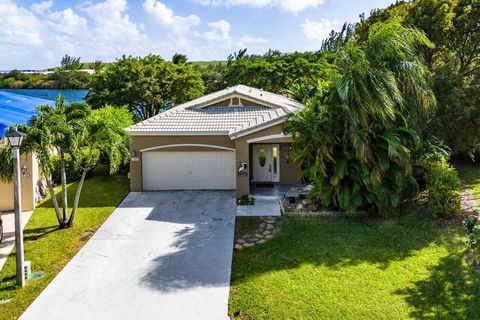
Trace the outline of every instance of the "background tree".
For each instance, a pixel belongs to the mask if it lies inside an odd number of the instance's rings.
[[[230,56],[224,71],[225,85],[230,86],[242,84],[264,89],[264,90],[276,93],[280,93],[289,88],[296,83],[303,83],[307,85],[315,85],[318,78],[322,78],[330,72],[330,66],[331,54],[327,52],[308,52],[302,53],[296,52],[289,54],[285,54],[278,51],[271,50],[263,55],[247,55],[245,50],[241,50],[240,52]]]
[[[193,68],[198,71],[201,75],[205,88],[205,93],[211,93],[225,88],[226,86],[225,75],[224,75],[226,67],[226,63],[222,61],[217,62],[207,63],[193,63]]]
[[[142,58],[128,56],[124,56],[114,63],[109,64],[100,72],[95,74],[92,79],[90,90],[87,96],[87,102],[91,104],[93,108],[99,108],[107,104],[120,106],[127,105],[136,118],[145,119],[153,116],[159,112],[177,104],[202,96],[204,91],[204,87],[200,73],[189,64],[175,64],[165,61],[157,55],[149,55]]]
[[[177,64],[183,64],[187,63],[188,59],[186,55],[178,53],[175,53],[172,57],[172,63]]]
[[[103,61],[97,60],[91,65],[91,68],[97,72],[98,71],[102,69],[104,65]]]
[[[73,57],[66,54],[61,60],[59,68],[52,68],[53,73],[49,74],[33,73],[24,73],[18,70],[14,70],[4,75],[0,75],[0,88],[8,88],[57,89],[87,89],[90,81],[90,75],[87,73],[80,70],[84,67],[80,57]]]
[[[329,78],[319,82],[313,97],[305,99],[306,106],[304,110],[292,116],[286,124],[286,130],[292,133],[296,144],[294,159],[305,168],[302,173],[314,183],[313,195],[319,197],[325,206],[337,205],[349,214],[364,208],[388,215],[399,204],[401,195],[409,185],[415,184],[412,172],[413,162],[410,154],[418,147],[419,138],[415,131],[418,114],[432,107],[436,101],[428,85],[428,75],[418,48],[432,46],[424,34],[416,29],[406,28],[397,23],[389,23],[374,26],[365,42],[358,42],[354,39],[347,41],[344,47],[337,46],[334,71]]]
[[[433,74],[433,89],[438,101],[438,107],[435,114],[428,119],[421,134],[427,137],[435,134],[451,147],[455,155],[474,157],[480,150],[480,113],[478,105],[478,96],[480,96],[480,87],[478,87],[480,54],[480,2],[473,0],[417,0],[413,1],[401,1],[385,9],[374,10],[368,19],[363,19],[355,31],[358,38],[365,39],[369,31],[375,24],[393,19],[408,26],[413,26],[423,31],[436,46],[423,49],[427,65]]]
[[[56,84],[56,87],[60,89],[77,89],[82,88],[84,83],[88,83],[90,79],[89,74],[84,72],[78,71],[83,68],[80,57],[73,57],[66,54],[61,60],[60,67],[55,69],[53,73],[50,77]]]

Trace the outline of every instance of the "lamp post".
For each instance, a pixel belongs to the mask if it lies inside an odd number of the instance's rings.
[[[15,234],[16,256],[16,270],[17,282],[22,288],[25,284],[24,255],[23,240],[23,235],[21,199],[21,190],[20,167],[20,147],[25,134],[15,130],[6,135],[13,150],[14,168],[14,194],[15,216]]]

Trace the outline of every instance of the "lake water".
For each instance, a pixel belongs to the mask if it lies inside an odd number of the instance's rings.
[[[12,93],[22,95],[54,101],[58,95],[60,95],[66,98],[68,102],[72,103],[73,102],[79,102],[84,101],[85,97],[89,90],[68,90],[46,89],[0,89],[0,91],[3,91]]]
[[[54,99],[59,95],[63,95],[69,102],[80,102],[84,100],[88,90],[58,90],[36,89],[0,89],[0,138],[3,137],[5,128],[18,124],[25,124],[35,114],[37,105],[55,105]]]

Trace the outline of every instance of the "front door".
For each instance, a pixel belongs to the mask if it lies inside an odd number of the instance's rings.
[[[252,146],[253,152],[253,177],[254,181],[259,182],[279,182],[279,144],[256,144]]]

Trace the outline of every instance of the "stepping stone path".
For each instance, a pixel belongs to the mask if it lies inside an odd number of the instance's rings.
[[[476,200],[469,189],[465,184],[462,185],[461,196],[461,205],[462,213],[468,216],[477,217],[478,219],[479,214],[478,210],[475,208],[479,208]]]
[[[278,230],[277,226],[278,222],[278,217],[272,217],[261,217],[261,222],[258,229],[254,232],[249,234],[244,235],[235,240],[234,248],[240,250],[244,248],[253,247],[254,245],[264,243],[267,239],[271,239]]]

